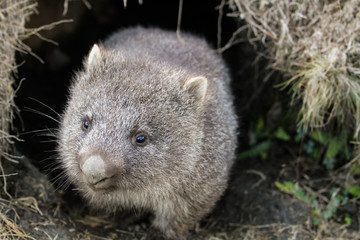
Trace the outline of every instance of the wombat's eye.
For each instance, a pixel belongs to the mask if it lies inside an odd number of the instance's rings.
[[[146,146],[150,141],[149,137],[146,133],[140,132],[142,133],[138,133],[134,136],[133,140],[133,144],[139,146]]]
[[[91,126],[91,122],[89,118],[87,117],[83,119],[82,124],[82,129],[83,131],[87,131],[90,127]]]

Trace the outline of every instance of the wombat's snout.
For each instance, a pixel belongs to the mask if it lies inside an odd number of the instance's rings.
[[[79,162],[80,168],[86,179],[86,180],[90,186],[96,189],[103,189],[110,188],[112,185],[111,177],[112,179],[115,175],[116,171],[110,162],[99,154],[93,154],[80,157]]]

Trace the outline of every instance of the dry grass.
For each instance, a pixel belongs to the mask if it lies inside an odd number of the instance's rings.
[[[31,14],[35,13],[37,4],[32,0],[5,0],[0,3],[0,32],[1,36],[0,41],[0,59],[1,63],[0,68],[0,159],[6,159],[12,161],[17,161],[9,153],[9,148],[14,142],[14,140],[19,140],[16,136],[10,135],[9,132],[14,115],[17,110],[14,100],[15,95],[19,86],[15,86],[14,75],[16,75],[17,66],[15,60],[15,52],[30,54],[43,63],[42,59],[32,52],[30,47],[23,43],[23,40],[34,35],[43,40],[56,44],[56,42],[45,38],[40,35],[40,31],[53,29],[56,25],[67,22],[72,20],[62,20],[36,28],[25,28],[25,23]]]
[[[338,1],[334,0],[324,1],[313,0],[307,1],[297,1],[291,0],[281,1],[229,0],[228,5],[234,12],[231,16],[237,17],[246,21],[246,26],[239,30],[230,41],[222,50],[228,48],[236,39],[236,35],[243,30],[248,30],[248,38],[250,42],[261,41],[267,48],[267,54],[271,60],[271,67],[285,71],[290,76],[290,80],[284,86],[290,86],[293,92],[293,100],[300,100],[302,104],[299,122],[305,128],[317,128],[326,126],[334,119],[338,120],[341,127],[351,129],[355,138],[359,138],[360,128],[360,65],[358,60],[360,55],[360,1],[354,0]]]
[[[13,162],[17,162],[18,157],[11,155],[11,148],[15,140],[19,141],[18,136],[11,135],[10,132],[14,116],[18,110],[14,102],[16,93],[21,84],[15,86],[15,80],[17,65],[15,61],[15,52],[19,52],[32,55],[40,61],[42,61],[39,57],[32,53],[31,48],[24,44],[23,40],[33,35],[37,36],[44,40],[51,41],[42,37],[39,32],[43,30],[49,30],[58,24],[67,21],[61,21],[34,29],[29,29],[25,28],[25,23],[29,18],[29,16],[36,12],[37,3],[33,0],[4,0],[0,2],[0,70],[0,171],[1,183],[3,187],[2,191],[10,201],[2,199],[5,195],[1,194],[0,199],[0,239],[33,239],[18,227],[16,224],[18,217],[14,207],[15,205],[29,210],[40,211],[36,203],[36,199],[29,197],[24,197],[17,199],[12,199],[12,197],[7,191],[7,183],[6,178],[11,175],[16,175],[15,173],[9,174],[5,173],[4,168],[4,160]]]
[[[0,238],[3,239],[34,239],[32,237],[17,226],[16,222],[19,218],[19,217],[15,209],[15,208],[10,201],[5,201],[7,200],[0,199]],[[9,218],[9,216],[10,212],[13,216],[14,215],[13,219]]]
[[[16,111],[16,107],[14,103],[14,98],[16,93],[16,89],[14,89],[14,76],[17,67],[15,61],[15,51],[29,51],[30,49],[23,44],[22,41],[27,34],[24,28],[25,21],[35,10],[36,4],[27,0],[5,0],[0,3],[0,32],[1,36],[0,41],[0,59],[1,63],[0,68],[0,160],[6,159],[14,162],[14,158],[9,153],[9,149],[16,137],[9,134],[11,123],[14,117],[14,112]],[[5,183],[5,174],[1,166],[3,180]]]
[[[14,117],[14,113],[17,109],[14,103],[14,99],[16,92],[14,84],[14,74],[16,74],[15,51],[25,52],[31,50],[21,42],[26,37],[27,33],[24,28],[25,22],[28,17],[35,12],[36,3],[26,0],[5,0],[0,2],[0,59],[1,63],[0,68],[0,167],[2,180],[3,190],[10,199],[11,197],[7,192],[6,179],[6,175],[3,168],[3,160],[16,161],[14,157],[9,154],[10,147],[17,138],[9,134],[11,123]],[[0,210],[0,218],[1,224],[0,235],[2,239],[27,239],[30,237],[16,226],[17,215],[15,210],[11,207],[9,203],[5,201],[1,201]],[[14,220],[9,218],[6,213],[10,211],[14,211]]]

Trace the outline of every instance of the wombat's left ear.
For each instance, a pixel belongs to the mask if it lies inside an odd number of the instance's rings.
[[[182,88],[183,90],[188,92],[192,95],[198,100],[202,102],[204,99],[206,95],[208,83],[206,78],[202,76],[198,76],[196,77],[190,78],[186,80],[185,81],[182,86]]]
[[[101,50],[97,44],[94,44],[88,56],[86,63],[86,67],[87,71],[88,71],[93,68],[97,66],[100,62],[102,58],[102,55]]]

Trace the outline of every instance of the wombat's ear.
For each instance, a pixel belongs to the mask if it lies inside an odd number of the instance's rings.
[[[86,67],[87,71],[88,71],[94,67],[96,67],[100,62],[102,58],[102,55],[101,50],[97,44],[94,44],[88,56],[86,63]]]
[[[185,80],[182,86],[182,88],[183,90],[188,92],[192,95],[198,100],[202,102],[204,100],[207,90],[208,83],[206,78],[202,76],[196,76],[198,77],[193,77]]]

